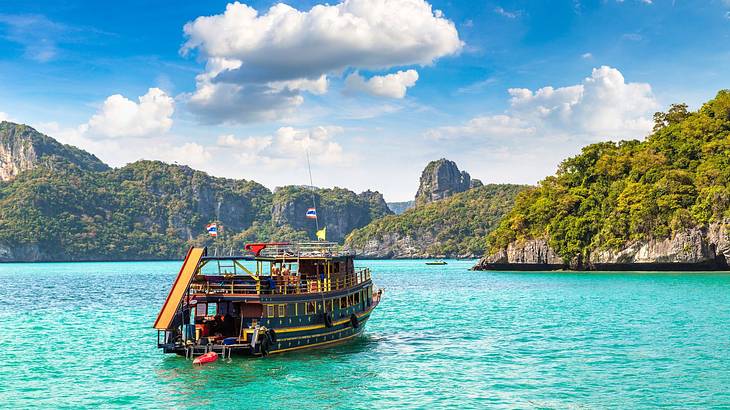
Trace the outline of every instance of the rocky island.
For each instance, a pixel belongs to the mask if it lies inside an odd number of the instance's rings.
[[[673,105],[668,112],[655,114],[654,132],[642,141],[603,142],[584,147],[580,155],[563,161],[555,175],[545,179],[535,188],[528,189],[517,196],[514,206],[488,238],[489,252],[474,269],[523,270],[569,269],[580,270],[727,270],[730,247],[728,232],[730,221],[730,91],[722,91],[695,112],[688,112],[686,104]]]
[[[483,255],[486,248],[486,235],[494,229],[504,214],[511,208],[514,197],[526,186],[505,184],[492,184],[484,185],[465,171],[461,171],[453,161],[441,159],[429,163],[422,172],[418,190],[414,200],[416,206],[398,215],[390,215],[374,221],[362,228],[354,230],[346,239],[345,246],[353,250],[362,258],[420,258],[443,257],[472,258]]]

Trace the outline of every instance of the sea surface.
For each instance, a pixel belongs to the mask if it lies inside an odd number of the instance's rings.
[[[730,407],[730,275],[711,273],[520,273],[467,271],[474,261],[449,261],[448,266],[429,266],[417,261],[358,261],[357,266],[372,266],[374,282],[385,290],[384,299],[368,323],[365,336],[344,345],[259,359],[235,358],[196,368],[182,357],[161,354],[156,348],[156,333],[151,327],[179,267],[179,262],[0,264],[0,408],[247,408],[569,408]]]

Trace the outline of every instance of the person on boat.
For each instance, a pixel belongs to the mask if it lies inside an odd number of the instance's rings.
[[[235,322],[233,317],[230,313],[226,313],[226,314],[223,319],[223,333],[226,337],[235,333]]]

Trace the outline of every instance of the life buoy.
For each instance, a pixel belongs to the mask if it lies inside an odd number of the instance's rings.
[[[323,315],[323,319],[324,323],[327,328],[331,328],[333,325],[333,320],[331,314],[332,313],[326,312]]]
[[[353,328],[357,329],[358,327],[359,329],[359,321],[356,315],[353,313],[350,317],[350,322]]]

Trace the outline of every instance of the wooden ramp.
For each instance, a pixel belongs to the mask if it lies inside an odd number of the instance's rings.
[[[201,258],[205,255],[205,248],[197,248],[191,247],[187,254],[182,267],[175,280],[167,298],[162,308],[159,313],[156,321],[153,327],[159,330],[165,330],[169,329],[173,321],[174,316],[196,271]]]

